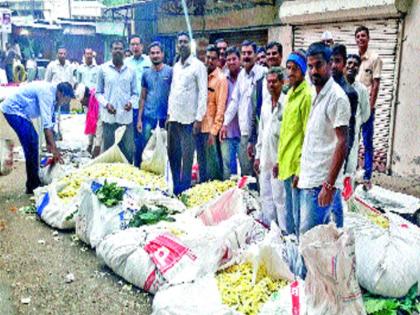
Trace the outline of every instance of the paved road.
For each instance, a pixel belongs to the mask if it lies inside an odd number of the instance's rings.
[[[0,178],[0,314],[10,315],[17,314],[85,314],[89,315],[98,314],[138,314],[145,315],[151,313],[151,296],[134,288],[113,273],[98,261],[94,252],[79,242],[72,239],[73,233],[60,233],[53,235],[54,230],[40,221],[33,215],[27,215],[15,210],[30,203],[30,199],[23,193],[24,189],[25,174],[22,162],[12,174]],[[65,278],[68,273],[74,273],[75,281],[71,283],[66,283]],[[30,299],[29,304],[23,304],[21,299]]]

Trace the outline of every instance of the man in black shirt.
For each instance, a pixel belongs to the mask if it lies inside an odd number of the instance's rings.
[[[349,131],[347,145],[347,154],[344,165],[344,172],[346,172],[348,162],[348,158],[355,139],[355,118],[357,109],[358,101],[358,96],[357,92],[346,80],[344,76],[344,72],[346,64],[347,54],[346,47],[341,44],[335,44],[332,49],[331,66],[333,77],[336,83],[338,83],[345,92],[350,101],[351,111],[351,116],[349,126]]]

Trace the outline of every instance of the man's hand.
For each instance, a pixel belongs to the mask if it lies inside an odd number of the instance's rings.
[[[249,159],[252,160],[254,158],[255,154],[255,145],[251,143],[249,143],[247,147],[247,154]]]
[[[294,176],[292,186],[293,188],[297,188],[298,187],[299,177],[300,176]]]
[[[278,164],[276,164],[273,168],[272,173],[274,178],[277,178],[278,176]]]
[[[222,127],[219,134],[219,138],[220,142],[223,142],[227,137],[227,128],[226,126],[222,126]]]
[[[100,146],[95,146],[92,152],[92,158],[95,158],[100,155],[100,148],[101,150]]]
[[[255,159],[253,167],[254,167],[254,169],[255,173],[259,175],[260,173],[260,159]]]
[[[323,187],[322,188],[318,196],[318,203],[320,207],[324,207],[329,206],[332,202],[335,191],[335,189],[333,190],[325,189],[327,188]]]
[[[215,136],[211,134],[209,134],[208,138],[207,145],[210,146],[214,145],[216,141]]]
[[[130,111],[132,109],[132,105],[131,102],[128,102],[124,107],[124,108],[126,111]]]
[[[137,131],[140,133],[142,133],[142,122],[140,118],[139,117],[137,124]]]
[[[201,129],[201,122],[199,121],[195,121],[193,125],[193,135],[198,135],[196,134],[200,133]]]
[[[112,114],[116,114],[116,110],[112,105],[108,103],[106,106],[106,108],[108,112],[108,113]]]
[[[62,158],[61,154],[57,148],[52,148],[51,152],[53,155],[53,159],[54,163],[59,162],[61,164],[65,163],[64,162],[64,160]]]

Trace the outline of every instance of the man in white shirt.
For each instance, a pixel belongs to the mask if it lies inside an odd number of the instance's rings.
[[[63,82],[68,82],[73,86],[74,82],[73,77],[73,68],[69,61],[70,60],[66,60],[67,52],[66,48],[60,46],[57,51],[57,60],[52,61],[48,64],[45,75],[45,81],[57,84]],[[57,131],[54,135],[60,140],[62,140],[61,127],[61,106],[59,106],[56,113],[57,119],[57,123],[56,125]]]
[[[115,140],[114,136],[116,129],[122,126],[126,127],[125,133],[119,145],[129,163],[133,163],[134,145],[133,117],[132,108],[134,103],[139,101],[139,93],[137,89],[136,75],[133,70],[123,63],[124,53],[124,42],[120,40],[114,40],[111,45],[112,61],[108,62],[101,66],[98,72],[98,81],[97,85],[96,96],[100,106],[100,117],[102,122],[103,150],[106,150],[114,144]]]
[[[307,62],[311,80],[316,90],[316,95],[313,99],[311,112],[307,123],[305,136],[302,150],[301,167],[298,186],[301,190],[300,195],[300,223],[299,234],[301,235],[315,226],[329,223],[332,212],[337,216],[342,215],[341,192],[343,185],[343,164],[346,156],[348,127],[350,118],[350,103],[344,91],[334,80],[331,75],[331,49],[321,41],[310,45],[307,52]]]
[[[253,110],[252,121],[251,135],[249,139],[248,150],[247,148],[248,155],[252,158],[255,154],[255,145],[257,141],[258,135],[258,122],[260,118],[263,99],[270,98],[270,94],[267,87],[267,81],[264,75],[261,79],[257,80],[251,98]],[[281,66],[282,61],[282,57],[283,47],[279,42],[273,41],[267,44],[266,48],[266,52],[268,69],[275,67],[279,67],[284,70]],[[283,91],[285,85],[283,83]]]
[[[173,76],[168,103],[168,121],[167,125],[168,133],[168,154],[172,175],[174,187],[174,193],[177,195],[191,187],[191,177],[195,143],[193,138],[201,129],[201,123],[206,112],[207,104],[207,70],[203,63],[191,54],[191,40],[188,33],[183,32],[178,34],[177,39],[177,46],[180,57],[178,61],[173,68]]]
[[[78,67],[77,74],[77,83],[81,83],[83,84],[90,89],[96,87],[97,81],[97,75],[99,67],[95,64],[93,62],[93,52],[92,48],[85,48],[84,53],[84,63]]]
[[[284,95],[282,92],[284,81],[284,75],[280,67],[272,67],[266,75],[267,85],[269,96],[264,98],[261,110],[261,115],[259,125],[258,140],[255,149],[256,153],[254,165],[255,172],[259,174],[260,190],[260,197],[262,209],[262,222],[268,226],[274,220],[279,226],[282,231],[286,231],[284,203],[284,188],[282,182],[273,174],[272,169],[277,163],[278,146],[284,100]]]
[[[66,48],[60,47],[57,52],[57,60],[51,61],[48,65],[46,70],[45,79],[48,82],[57,83],[64,82],[68,82],[72,85],[74,83],[72,69],[73,69],[70,63],[66,58],[67,54]]]
[[[237,113],[238,115],[239,123],[241,134],[241,139],[239,151],[239,159],[241,170],[241,175],[253,175],[253,160],[247,155],[247,149],[252,130],[252,119],[253,111],[251,99],[253,89],[257,81],[263,77],[266,71],[265,67],[255,64],[257,47],[255,43],[247,40],[241,44],[241,60],[243,68],[238,76],[237,82],[233,92],[231,101],[225,113],[223,126],[221,130],[221,137],[225,138],[227,134],[227,127],[234,118]]]

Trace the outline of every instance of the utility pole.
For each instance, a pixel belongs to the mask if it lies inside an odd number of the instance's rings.
[[[131,19],[130,23],[131,29],[130,27],[131,35],[135,34],[135,15],[134,4],[134,0],[131,0]]]
[[[71,3],[71,0],[68,0],[68,7],[69,17],[71,20],[72,16]]]

